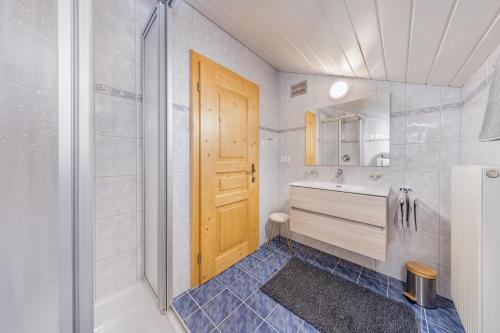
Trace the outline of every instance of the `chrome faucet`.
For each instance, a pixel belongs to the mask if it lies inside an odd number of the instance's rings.
[[[338,184],[343,184],[343,169],[339,168],[336,173],[335,177],[337,185]]]

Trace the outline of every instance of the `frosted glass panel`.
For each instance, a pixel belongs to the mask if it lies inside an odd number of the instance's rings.
[[[145,231],[145,277],[158,297],[158,218],[159,170],[159,163],[158,159],[159,153],[159,111],[158,104],[159,82],[159,25],[158,18],[155,18],[150,27],[145,37],[143,46],[144,76],[143,106],[144,118],[144,187],[145,199],[144,203],[145,207],[144,217]]]
[[[59,331],[59,276],[58,253],[59,245],[57,207],[57,137],[58,133],[57,58],[58,47],[57,40],[57,0],[39,1],[0,1],[0,150],[1,154],[0,177],[0,332],[18,333],[53,333]]]

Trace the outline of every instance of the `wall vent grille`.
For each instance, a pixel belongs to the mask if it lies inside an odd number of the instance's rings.
[[[300,95],[307,94],[307,80],[303,81],[302,81],[291,86],[290,95],[291,97],[295,97]]]

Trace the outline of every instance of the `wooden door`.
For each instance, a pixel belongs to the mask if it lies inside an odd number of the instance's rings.
[[[193,223],[198,225],[199,233],[194,232],[194,243],[199,236],[199,251],[195,260],[199,273],[194,268],[194,286],[198,273],[200,283],[205,282],[257,249],[259,242],[259,86],[234,73],[220,65],[192,51],[191,57],[192,75],[192,94],[193,116],[197,118],[193,120],[193,131],[197,132],[193,138]]]
[[[308,111],[306,113],[306,165],[317,165],[316,156],[316,113]]]

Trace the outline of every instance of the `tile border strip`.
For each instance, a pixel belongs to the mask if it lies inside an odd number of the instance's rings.
[[[391,112],[391,118],[397,118],[406,115],[410,115],[420,113],[428,113],[446,110],[446,111],[459,109],[469,102],[486,88],[487,88],[493,79],[494,73],[492,72],[475,88],[463,99],[460,102],[450,103],[442,105],[437,105],[414,109],[402,110]],[[99,83],[95,83],[95,93],[101,94],[132,100],[142,100],[142,95],[137,95],[134,93]],[[260,129],[275,133],[277,134],[304,130],[306,127],[298,127],[283,129],[274,129],[269,127],[259,126]],[[189,112],[189,107],[177,103],[173,103],[174,111]]]
[[[488,75],[486,79],[485,79],[470,92],[462,101],[462,105],[466,104],[484,90],[493,80],[494,74],[494,70],[489,74]]]
[[[180,105],[182,104],[173,103],[173,111],[184,112],[185,112],[189,113],[190,109],[188,106]]]
[[[96,83],[95,82],[94,92],[98,94],[102,94],[111,96],[121,98],[132,100],[136,100],[136,94],[131,92],[116,88],[104,84]]]

